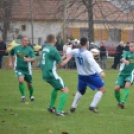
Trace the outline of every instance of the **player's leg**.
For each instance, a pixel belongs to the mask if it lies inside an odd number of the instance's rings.
[[[32,75],[28,74],[25,74],[24,80],[27,82],[27,88],[28,86],[30,100],[33,102],[35,99],[33,95],[34,91],[34,89],[32,83]]]
[[[21,102],[25,102],[26,101],[25,92],[24,79],[24,74],[22,72],[18,71],[16,71],[16,75],[18,78],[19,86],[18,84],[21,95]]]
[[[98,113],[98,110],[96,108],[97,105],[100,101],[105,91],[104,83],[101,78],[98,74],[94,74],[94,75],[89,76],[86,82],[87,82],[87,85],[93,90],[99,89],[98,90],[94,96],[94,97],[90,105],[89,110],[94,111],[92,112]]]
[[[78,89],[74,98],[74,100],[71,107],[70,112],[75,112],[77,106],[80,100],[85,93],[86,91],[87,84],[83,82],[81,78],[79,76],[78,85]]]
[[[114,88],[114,93],[115,97],[119,104],[121,101],[120,89],[120,85],[116,85]]]
[[[115,83],[114,91],[114,95],[116,99],[118,102],[118,107],[121,108],[121,104],[120,106],[121,102],[121,96],[120,91],[121,87],[124,87],[125,85],[125,76],[119,75]]]
[[[69,89],[66,87],[62,89],[61,90],[62,94],[61,92],[59,103],[56,111],[56,115],[60,116],[64,116],[65,114],[63,111],[63,109],[67,100],[68,92],[69,94]]]
[[[29,91],[29,95],[30,99],[32,102],[35,101],[34,95],[33,97],[34,89],[32,83],[27,83],[27,86]]]
[[[65,87],[65,85],[63,81],[59,76],[58,79],[54,79],[56,78],[49,80],[51,81],[46,81],[49,83],[54,87],[54,89],[51,94],[51,97],[49,106],[48,111],[53,112],[54,111],[54,107],[56,100],[57,96],[57,92],[60,91],[62,92],[60,96],[60,98],[57,110],[56,111],[56,115],[59,115],[64,116],[64,113],[62,113],[63,109],[67,99],[68,93],[69,91],[67,87]]]
[[[133,76],[133,72],[132,75],[126,77],[125,80],[126,81],[124,91],[123,98],[121,102],[121,105],[120,103],[122,110],[125,106],[125,104],[127,100],[128,96],[130,92],[130,87],[133,82],[134,77]]]

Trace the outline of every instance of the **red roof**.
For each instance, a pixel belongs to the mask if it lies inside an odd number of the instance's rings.
[[[63,18],[63,9],[64,1],[62,0],[33,0],[33,16],[34,20],[62,20]],[[105,0],[96,0],[96,4],[93,6],[94,18],[95,21],[109,21],[128,21],[132,22],[134,19],[134,10],[128,14],[122,11],[118,8],[113,5],[109,2]],[[11,15],[12,20],[30,20],[30,0],[13,0],[12,14]],[[86,7],[83,4],[81,0],[77,0],[73,5],[71,2],[69,2],[67,10],[67,19],[72,20],[81,20],[83,21],[88,20],[88,16]],[[0,18],[3,19],[4,15],[3,9],[4,9],[2,5],[4,0],[1,0],[0,3]]]

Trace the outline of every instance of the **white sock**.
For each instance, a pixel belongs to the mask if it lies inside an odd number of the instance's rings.
[[[96,107],[99,102],[100,101],[103,94],[101,91],[100,91],[96,92],[96,94],[94,96],[94,98],[91,104],[90,103],[90,107]]]
[[[76,108],[78,103],[80,100],[82,96],[82,95],[78,90],[74,98],[74,100],[72,106],[72,108]]]

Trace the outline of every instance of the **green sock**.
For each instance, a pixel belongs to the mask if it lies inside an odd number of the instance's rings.
[[[119,103],[120,101],[120,91],[116,91],[115,93],[115,97]]]
[[[122,102],[125,102],[126,103],[127,98],[130,92],[131,91],[127,88],[125,88],[124,91],[124,93]]]
[[[30,95],[30,97],[33,96],[34,89],[32,85],[31,87],[28,86],[29,91]]]
[[[52,93],[51,94],[51,98],[49,106],[52,107],[54,107],[56,101],[58,90],[53,89]]]
[[[21,96],[25,96],[25,87],[23,83],[21,85],[19,82],[19,88],[21,95]]]
[[[68,94],[66,93],[62,93],[60,97],[59,103],[58,107],[57,112],[62,112],[63,109],[67,99]]]

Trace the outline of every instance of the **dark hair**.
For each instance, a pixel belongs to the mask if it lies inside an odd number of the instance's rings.
[[[52,43],[56,37],[54,36],[56,35],[50,34],[49,34],[46,39],[47,44],[48,43]]]
[[[88,41],[87,38],[83,37],[80,39],[80,42],[81,46],[85,46],[86,45]]]

